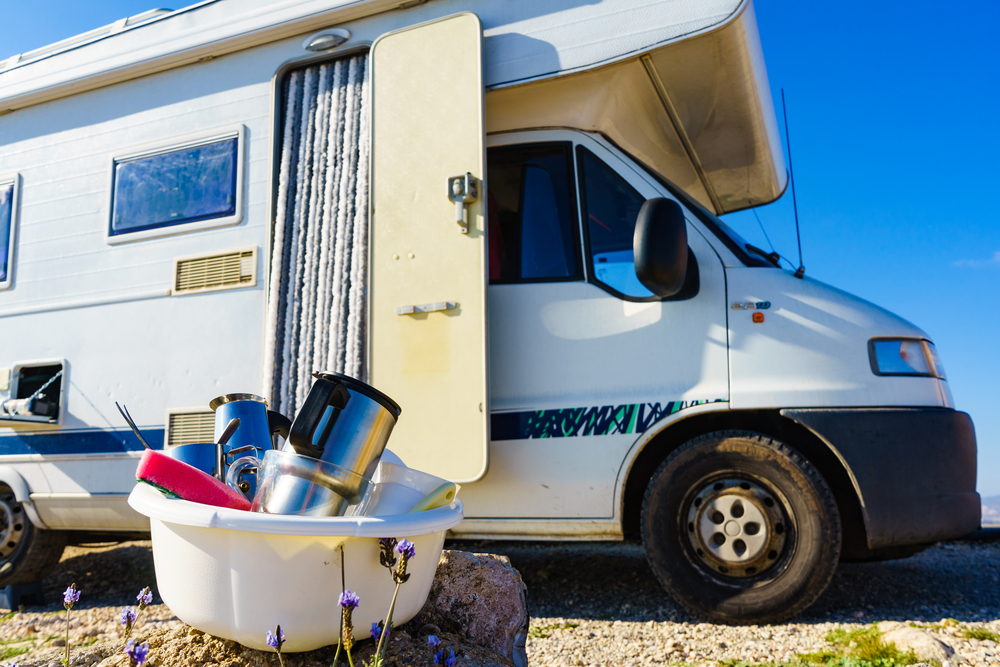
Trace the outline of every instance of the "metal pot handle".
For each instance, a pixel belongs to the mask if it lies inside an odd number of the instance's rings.
[[[258,472],[261,466],[261,460],[254,456],[246,456],[238,459],[231,464],[226,475],[226,484],[230,487],[240,492],[252,502],[253,498],[248,495],[251,487],[250,483],[240,479],[243,474],[252,472],[254,473]]]

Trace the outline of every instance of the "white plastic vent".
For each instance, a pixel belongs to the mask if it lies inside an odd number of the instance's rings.
[[[187,444],[214,442],[214,433],[215,413],[211,411],[181,412],[169,413],[168,418],[166,445],[168,447]]]
[[[251,247],[218,254],[183,257],[175,260],[175,280],[173,290],[173,294],[186,294],[244,287],[256,286],[257,248]]]

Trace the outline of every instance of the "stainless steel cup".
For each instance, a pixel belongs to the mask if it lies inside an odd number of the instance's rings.
[[[371,485],[369,478],[329,463],[290,452],[273,450],[266,453],[262,460],[254,457],[242,457],[230,466],[226,481],[232,488],[239,489],[240,476],[251,467],[257,468],[256,491],[253,497],[251,510],[263,513],[308,516],[340,516],[362,507]]]

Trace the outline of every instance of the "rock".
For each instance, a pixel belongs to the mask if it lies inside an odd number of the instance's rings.
[[[526,587],[521,576],[506,557],[445,550],[441,555],[436,576],[427,601],[416,619],[422,624],[434,624],[446,633],[463,634],[474,643],[493,650],[511,661],[515,667],[527,667],[526,643],[529,621],[529,615],[525,597]]]
[[[926,661],[937,661],[939,664],[948,659],[955,653],[952,647],[936,638],[926,631],[897,622],[879,623],[877,627],[882,634],[883,641],[895,644],[901,651],[912,650],[919,660]]]

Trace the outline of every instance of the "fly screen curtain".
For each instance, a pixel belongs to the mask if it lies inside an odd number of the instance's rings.
[[[369,125],[369,95],[367,54],[293,71],[284,80],[279,176],[271,258],[265,350],[265,393],[272,409],[292,417],[304,402],[313,382],[312,371],[329,369],[362,379],[364,364],[368,219]]]

